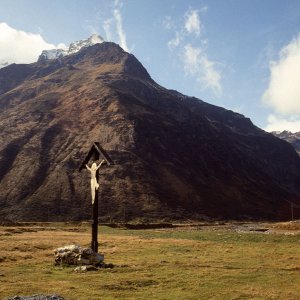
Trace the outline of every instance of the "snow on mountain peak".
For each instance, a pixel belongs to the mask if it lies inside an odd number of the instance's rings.
[[[69,48],[55,49],[47,50],[43,50],[41,54],[38,59],[38,61],[51,60],[63,57],[64,56],[75,53],[82,49],[83,48],[87,47],[100,43],[104,42],[104,40],[100,35],[94,34],[87,39],[86,39],[73,42],[69,45]]]
[[[0,69],[9,65],[9,63],[2,60],[1,62],[0,60]]]
[[[104,42],[103,38],[100,36],[96,34],[91,35],[88,39],[72,42],[69,47],[68,54],[70,54],[78,52],[81,48],[91,46],[95,44]]]

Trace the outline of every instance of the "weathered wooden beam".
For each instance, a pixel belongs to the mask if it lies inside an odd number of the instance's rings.
[[[112,165],[113,163],[113,162],[109,155],[108,154],[101,146],[98,142],[94,142],[94,145],[98,152],[102,154],[102,156],[105,160],[108,165]]]
[[[100,158],[103,158],[106,162],[109,165],[113,164],[113,162],[109,155],[107,153],[101,146],[98,142],[94,142],[91,148],[86,156],[82,162],[80,166],[79,171],[86,167],[86,163],[87,165],[92,158],[94,162],[99,161]],[[93,201],[92,208],[92,234],[91,247],[93,251],[98,252],[98,209],[99,195],[98,188],[96,188],[95,191],[95,197]],[[99,170],[97,169],[95,174],[97,184],[99,181]]]
[[[94,160],[99,160],[101,158],[103,158],[109,166],[113,164],[113,162],[109,155],[108,154],[101,146],[98,142],[94,142],[92,146],[87,155],[80,166],[79,171],[81,171],[90,160],[92,157],[93,156],[94,156]],[[96,159],[96,155],[98,158]]]

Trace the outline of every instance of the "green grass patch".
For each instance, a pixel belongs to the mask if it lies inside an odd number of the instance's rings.
[[[252,233],[243,233],[223,231],[212,231],[208,229],[202,230],[190,230],[192,231],[185,230],[169,229],[147,230],[137,230],[119,229],[113,228],[106,226],[99,226],[99,233],[101,238],[101,233],[115,235],[134,236],[146,239],[184,239],[200,241],[223,242],[235,242],[239,243],[243,242],[248,243],[261,243],[265,242],[278,243],[300,243],[300,236],[298,235],[271,234],[251,232]]]

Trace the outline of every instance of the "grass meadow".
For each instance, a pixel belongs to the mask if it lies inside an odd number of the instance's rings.
[[[68,300],[129,299],[277,299],[299,299],[300,291],[300,251],[299,246],[300,234],[295,234],[229,231],[223,228],[204,226],[200,228],[185,227],[165,229],[132,230],[112,228],[104,226],[99,226],[99,252],[104,253],[106,263],[112,263],[116,266],[112,269],[104,269],[82,273],[75,273],[72,267],[54,266],[53,252],[55,248],[74,243],[83,246],[90,246],[90,227],[54,223],[42,226],[0,227],[0,300],[17,295],[22,296],[38,294],[58,294]]]

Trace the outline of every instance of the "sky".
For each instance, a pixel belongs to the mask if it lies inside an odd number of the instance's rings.
[[[0,66],[10,63],[30,63],[36,61],[42,50],[65,47],[74,41],[87,38],[92,34],[99,34],[107,41],[118,43],[124,50],[133,54],[145,67],[153,79],[162,86],[242,114],[250,118],[255,125],[268,131],[277,131],[288,130],[294,132],[300,131],[300,0],[294,0],[71,0],[0,0]]]

